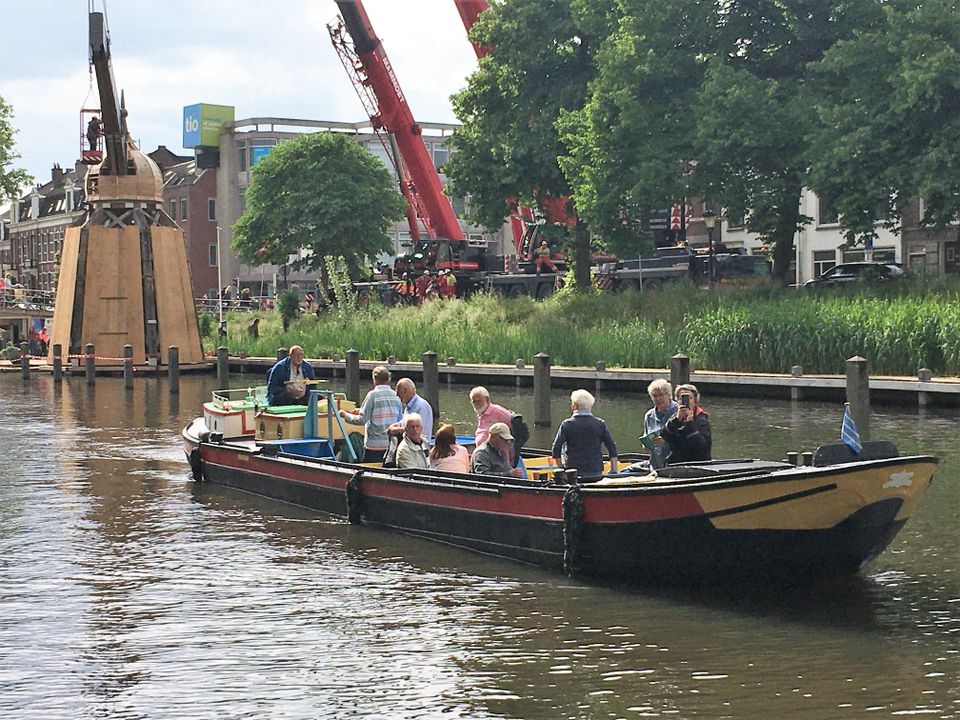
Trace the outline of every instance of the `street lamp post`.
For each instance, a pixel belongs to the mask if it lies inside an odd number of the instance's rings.
[[[222,266],[221,243],[221,227],[217,224],[216,230],[217,265],[218,285],[218,335],[222,338],[226,336],[226,327],[223,312],[223,305],[224,301],[223,292]]]
[[[716,214],[710,210],[703,211],[703,221],[708,233],[709,251],[709,286],[714,287],[716,283],[715,250],[713,237],[713,233],[716,223]]]

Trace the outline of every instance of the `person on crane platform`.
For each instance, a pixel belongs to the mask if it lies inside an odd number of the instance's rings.
[[[556,273],[557,269],[551,259],[551,252],[548,244],[546,240],[542,240],[535,252],[536,258],[535,257],[536,275],[540,275],[545,265],[551,272]]]
[[[102,123],[98,117],[99,116],[94,115],[89,122],[86,129],[86,137],[89,144],[89,151],[97,151],[98,140],[102,132]]]

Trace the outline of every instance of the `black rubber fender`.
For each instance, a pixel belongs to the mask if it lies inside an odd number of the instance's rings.
[[[197,482],[201,482],[204,481],[203,468],[203,462],[201,458],[200,448],[194,448],[189,455],[189,462],[193,479]]]

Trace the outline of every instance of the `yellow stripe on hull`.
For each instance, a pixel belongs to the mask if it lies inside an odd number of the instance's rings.
[[[843,471],[843,466],[837,466],[836,472],[819,472],[793,480],[742,485],[724,489],[698,491],[694,495],[717,529],[732,530],[819,530],[833,527],[860,509],[885,499],[898,498],[904,501],[895,519],[902,522],[910,517],[919,498],[928,487],[936,466],[935,462],[926,458],[894,464],[879,461],[875,464],[864,464],[860,469]]]

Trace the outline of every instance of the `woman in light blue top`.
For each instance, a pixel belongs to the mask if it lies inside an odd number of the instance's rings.
[[[672,399],[672,388],[669,382],[663,379],[656,379],[649,384],[647,391],[654,406],[645,413],[643,427],[643,438],[655,433],[650,441],[652,445],[650,449],[650,466],[655,469],[665,467],[669,454],[669,447],[660,434],[667,421],[677,414],[678,408],[677,402]]]

